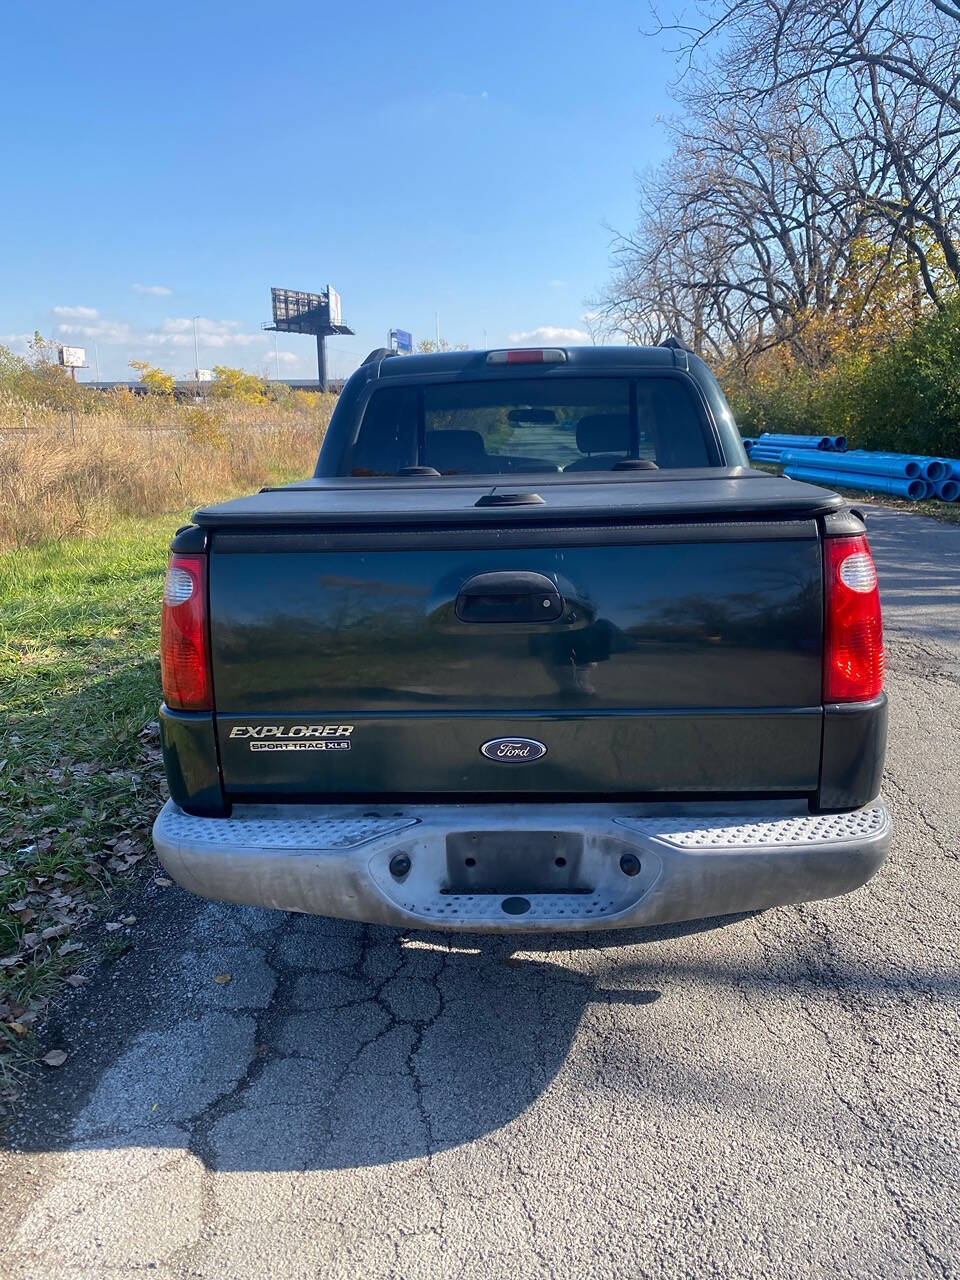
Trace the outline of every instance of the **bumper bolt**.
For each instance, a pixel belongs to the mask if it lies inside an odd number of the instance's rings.
[[[400,853],[393,856],[389,864],[389,868],[391,875],[395,878],[400,879],[407,875],[411,868],[411,859],[406,853]]]
[[[620,867],[622,872],[629,877],[635,876],[639,873],[641,866],[639,859],[633,854],[623,854],[620,859]]]

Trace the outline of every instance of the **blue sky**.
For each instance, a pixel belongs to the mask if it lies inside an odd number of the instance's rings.
[[[4,7],[4,76],[0,82],[4,195],[0,205],[0,342],[18,349],[33,330],[86,348],[92,366],[96,343],[102,377],[126,377],[129,358],[148,358],[179,374],[194,365],[192,316],[199,315],[201,365],[221,363],[274,371],[274,337],[262,334],[272,284],[315,291],[331,282],[343,296],[344,319],[357,333],[328,343],[334,372],[347,372],[396,325],[432,338],[438,310],[444,338],[473,345],[532,340],[544,329],[583,330],[584,302],[607,278],[610,235],[603,224],[629,228],[635,208],[635,174],[664,154],[658,116],[672,109],[666,88],[676,68],[661,39],[641,34],[651,21],[646,3],[429,3],[338,5],[311,3],[95,3],[80,8],[55,1]],[[316,376],[312,338],[283,336],[279,346],[285,376]]]

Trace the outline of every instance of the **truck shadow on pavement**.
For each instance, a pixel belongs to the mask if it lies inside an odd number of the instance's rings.
[[[681,991],[691,984],[736,987],[755,1000],[778,999],[790,984],[835,1002],[845,987],[885,990],[908,977],[823,969],[797,952],[731,961],[728,946],[697,936],[751,920],[741,916],[608,934],[527,936],[404,934],[392,929],[201,902],[175,890],[148,890],[138,915],[151,921],[147,938],[49,1025],[42,1050],[59,1044],[72,1054],[65,1069],[40,1078],[14,1139],[20,1149],[71,1151],[139,1147],[188,1149],[210,1170],[272,1172],[352,1168],[420,1158],[491,1136],[516,1120],[548,1091],[605,1090],[608,1076],[636,1091],[704,1088],[694,1044],[682,1048],[670,1039],[667,1077],[654,1007],[664,980]],[[563,1072],[578,1028],[598,1047],[573,1056],[569,1081]]]
[[[402,934],[393,929],[202,902],[176,890],[150,889],[137,914],[150,921],[149,936],[111,968],[104,970],[48,1024],[41,1052],[55,1042],[70,1052],[67,1067],[36,1079],[14,1138],[15,1147],[41,1151],[141,1146],[190,1148],[210,1169],[275,1171],[362,1166],[418,1157],[478,1139],[512,1122],[556,1081],[584,1015],[619,1022],[623,1010],[637,1031],[661,992],[633,982],[609,983],[612,950],[665,932],[651,929],[615,937]],[[726,920],[675,927],[676,934],[720,927]]]

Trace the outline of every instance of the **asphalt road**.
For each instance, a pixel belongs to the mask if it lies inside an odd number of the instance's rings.
[[[960,950],[960,529],[892,511],[873,511],[870,528],[885,597],[892,717],[886,793],[897,823],[892,859],[868,887],[844,899],[649,931],[533,941],[419,935],[203,903],[175,889],[150,889],[137,909],[136,947],[64,1007],[45,1038],[71,1050],[67,1066],[40,1079],[4,1167],[0,1272],[4,1280],[119,1277],[605,1277],[944,1277],[960,1275],[960,1078],[957,1006]]]

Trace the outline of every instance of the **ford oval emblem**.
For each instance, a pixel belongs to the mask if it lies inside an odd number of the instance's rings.
[[[505,737],[486,741],[479,749],[486,758],[499,763],[520,764],[530,763],[540,759],[547,754],[547,747],[539,741],[518,737]]]

